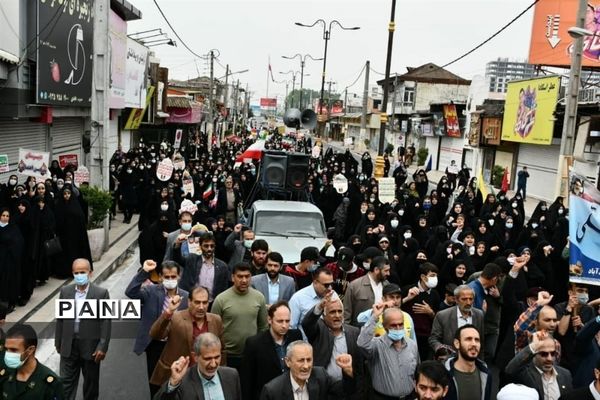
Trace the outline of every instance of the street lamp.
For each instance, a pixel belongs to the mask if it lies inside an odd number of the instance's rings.
[[[315,58],[313,57],[309,54],[305,54],[304,56],[298,53],[292,57],[286,56],[282,56],[282,58],[287,59],[294,59],[297,57],[301,58],[300,59],[301,66],[300,79],[301,77],[300,84],[300,92],[299,107],[302,111],[303,107],[303,86],[304,68],[306,60],[307,57],[313,60],[314,61],[320,61],[324,59],[322,58]]]
[[[393,36],[395,28],[395,14],[396,0],[392,0],[390,21],[388,25],[388,39],[386,64],[383,93],[382,107],[380,115],[381,122],[378,149],[378,154],[375,167],[375,176],[380,179],[384,174],[384,162],[383,153],[385,141],[385,134],[387,119],[387,105],[389,88],[389,84],[391,63],[393,43]]]
[[[296,75],[300,73],[301,72],[297,71],[290,70],[286,72],[281,72],[280,70],[279,74],[286,75],[291,73],[292,75],[292,102],[291,106],[293,109],[293,95],[295,88]]]
[[[582,67],[582,56],[584,41],[584,36],[594,36],[594,33],[584,28],[587,5],[587,0],[579,0],[579,7],[577,15],[577,26],[568,29],[569,35],[575,39],[572,50],[568,87],[565,106],[565,112],[562,130],[559,160],[557,174],[556,190],[557,196],[564,196],[568,203],[568,163],[572,159],[574,144],[574,138],[577,125],[577,117],[578,101],[580,78]],[[562,172],[566,169],[566,173]]]
[[[309,28],[313,27],[319,23],[323,25],[323,38],[325,42],[324,51],[323,61],[322,78],[320,94],[319,107],[319,114],[321,114],[323,101],[324,97],[324,89],[326,74],[326,66],[327,56],[328,42],[330,38],[331,30],[334,24],[339,26],[342,30],[357,30],[361,28],[357,26],[353,27],[344,27],[339,21],[335,20],[330,21],[329,25],[322,19],[317,19],[313,24],[309,25],[297,22],[295,22],[295,25]],[[319,131],[319,135],[322,136],[324,129],[324,121],[320,121],[318,129]]]

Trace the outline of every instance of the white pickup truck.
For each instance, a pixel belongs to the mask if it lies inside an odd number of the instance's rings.
[[[302,249],[309,246],[314,246],[320,250],[327,240],[326,229],[322,212],[314,205],[307,202],[272,200],[257,200],[252,204],[248,216],[248,223],[255,233],[256,239],[262,239],[266,240],[271,250],[281,253],[286,264],[298,263]],[[333,256],[335,250],[333,246],[328,249],[327,256]]]

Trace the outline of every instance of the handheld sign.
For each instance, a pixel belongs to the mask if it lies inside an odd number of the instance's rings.
[[[395,182],[394,178],[390,177],[383,178],[378,178],[378,197],[380,202],[385,204],[386,203],[390,203],[394,200],[395,196]]]
[[[90,182],[90,174],[88,169],[84,166],[79,166],[77,170],[75,171],[74,176],[74,181],[77,186],[79,186],[84,182]]]
[[[165,158],[157,165],[156,174],[157,178],[162,181],[168,181],[171,177],[173,172],[174,166],[173,168],[173,163],[170,158]]]
[[[178,152],[173,155],[173,166],[175,170],[184,170],[185,168],[185,160],[183,156]]]
[[[348,182],[347,178],[343,175],[339,174],[333,177],[333,185],[337,192],[341,194],[347,192],[348,188]]]
[[[190,174],[186,169],[183,174],[182,180],[182,184],[184,195],[185,196],[189,193],[193,198],[194,194],[194,185],[193,180]]]

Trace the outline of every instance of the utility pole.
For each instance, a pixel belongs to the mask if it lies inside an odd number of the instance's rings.
[[[291,101],[291,108],[295,107],[294,106],[294,97],[295,87],[296,75],[295,73],[293,74],[292,83]]]
[[[365,70],[365,78],[363,94],[363,99],[361,120],[361,124],[359,138],[359,148],[363,147],[366,134],[366,124],[368,104],[369,84],[370,63],[367,59]]]
[[[227,63],[226,68],[225,84],[224,97],[224,106],[225,110],[227,110],[228,102],[228,82],[229,70],[229,66]]]
[[[209,120],[209,124],[207,127],[207,133],[213,133],[214,129],[213,128],[214,117],[213,110],[213,102],[214,80],[214,53],[211,49],[210,54],[210,73],[209,96],[209,114],[208,112]]]
[[[238,133],[236,128],[238,117],[238,109],[239,89],[239,78],[237,81],[236,87],[234,92],[235,94],[234,102],[235,106],[234,123],[234,133],[236,134]]]
[[[326,111],[327,121],[331,120],[330,116],[331,110],[331,87],[333,83],[336,83],[331,80],[327,81],[328,87],[328,98]],[[331,127],[331,122],[329,126],[330,130],[328,137],[332,140]]]
[[[288,107],[288,93],[289,85],[289,81],[286,80],[285,85],[286,83],[286,87],[285,104],[285,108],[287,111]]]

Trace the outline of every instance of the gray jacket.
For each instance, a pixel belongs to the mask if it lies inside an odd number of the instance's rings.
[[[453,347],[453,344],[455,333],[458,328],[458,321],[457,312],[458,306],[454,306],[438,312],[435,316],[428,341],[430,346],[434,352],[443,345]],[[472,323],[479,332],[480,338],[484,338],[484,312],[474,307],[471,310],[472,318]]]
[[[235,232],[231,232],[227,237],[224,243],[225,248],[231,255],[228,265],[231,271],[235,265],[243,260],[246,250],[243,241],[239,240],[240,234]]]
[[[290,277],[285,275],[279,274],[279,292],[278,301],[282,300],[289,301],[295,292],[295,283],[294,279]],[[269,289],[268,285],[269,279],[268,275],[266,273],[262,273],[252,277],[251,282],[251,286],[255,289],[262,293],[265,298],[265,302],[269,303]]]
[[[92,360],[92,354],[97,351],[107,352],[109,345],[111,334],[111,319],[79,319],[79,352],[82,359],[88,360]],[[55,346],[61,357],[69,357],[71,354],[74,335],[74,319],[57,319],[55,331]],[[109,299],[109,294],[108,290],[90,282],[87,294],[86,299]],[[75,299],[75,283],[61,288],[59,298],[62,299]]]

